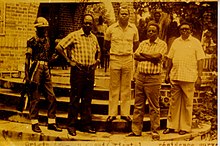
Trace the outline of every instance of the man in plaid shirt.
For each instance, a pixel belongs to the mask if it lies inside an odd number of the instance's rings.
[[[158,37],[159,33],[159,28],[158,24],[152,22],[148,24],[147,33],[149,39],[143,41],[140,44],[134,55],[134,59],[138,61],[138,66],[137,68],[138,72],[136,80],[135,93],[135,98],[133,118],[132,125],[132,132],[126,136],[141,136],[143,126],[143,122],[145,107],[146,99],[148,99],[150,112],[151,127],[152,133],[152,138],[155,140],[159,140],[160,136],[159,137],[158,131],[160,127],[160,110],[159,105],[160,89],[162,81],[161,75],[162,71],[162,60],[164,56],[167,51],[167,44]]]
[[[94,24],[94,19],[92,15],[88,14],[83,16],[82,24],[82,28],[79,30],[71,33],[61,40],[56,47],[57,51],[67,60],[71,67],[71,71],[70,80],[71,88],[70,103],[68,113],[68,126],[67,130],[70,135],[75,136],[76,134],[76,124],[78,113],[81,110],[81,121],[82,131],[90,133],[96,133],[95,129],[91,125],[92,118],[91,111],[91,104],[92,96],[94,85],[94,77],[95,69],[100,61],[100,50],[98,42],[96,37],[91,31]],[[63,49],[67,49],[65,48],[70,47],[72,53],[71,60],[68,58]],[[79,101],[81,98],[81,109],[79,109]],[[98,51],[98,59],[94,59]]]
[[[197,89],[200,86],[203,67],[203,60],[205,56],[202,46],[199,40],[191,36],[191,26],[188,22],[183,22],[179,27],[179,29],[181,36],[175,40],[171,46],[170,50],[168,54],[168,63],[167,72],[165,80],[168,84],[170,81],[172,86],[171,91],[171,95],[170,104],[167,121],[167,129],[164,130],[164,134],[172,133],[178,130],[180,135],[183,135],[189,132],[191,132],[192,118],[193,103],[194,91],[195,90],[194,85]]]

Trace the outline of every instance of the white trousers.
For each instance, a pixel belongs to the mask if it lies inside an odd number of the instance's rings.
[[[177,131],[182,130],[189,132],[191,131],[192,121],[192,120],[193,100],[195,88],[194,87],[194,83],[192,82],[173,81],[172,81],[171,96],[169,109],[167,121],[167,128],[169,128],[177,130]]]
[[[131,80],[133,64],[133,59],[132,55],[121,56],[119,55],[110,55],[110,85],[109,90],[110,88],[109,95],[109,115],[112,116],[117,116],[118,114],[118,104],[120,99],[120,114],[123,116],[129,116],[130,114],[130,109],[131,89]]]

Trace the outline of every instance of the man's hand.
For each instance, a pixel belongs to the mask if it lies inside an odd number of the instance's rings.
[[[28,84],[30,84],[31,81],[30,80],[28,77],[25,77],[25,82]]]
[[[136,83],[136,81],[138,75],[138,71],[135,71],[134,76],[133,74],[133,79]]]
[[[157,65],[160,61],[160,59],[156,58],[154,58],[150,61],[155,65]]]
[[[147,61],[149,61],[155,65],[156,65],[161,61],[159,57],[158,58],[158,54],[146,54],[142,52],[140,52],[140,55],[146,58]]]
[[[71,67],[72,67],[76,66],[76,62],[74,61],[70,61],[68,62]]]
[[[170,79],[169,75],[166,75],[165,78],[165,82],[166,84],[170,83]]]
[[[25,71],[25,76],[23,80],[24,81],[29,83],[30,82],[29,73],[26,69]]]
[[[197,91],[200,87],[202,82],[201,77],[198,77],[195,83],[195,88]]]
[[[55,52],[51,57],[50,61],[48,62],[55,62],[53,61],[57,60],[58,56]]]
[[[100,59],[97,59],[94,65],[93,66],[93,70],[95,70],[100,63]]]

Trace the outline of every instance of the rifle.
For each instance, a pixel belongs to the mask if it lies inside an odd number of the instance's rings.
[[[29,102],[30,94],[30,89],[29,91],[30,87],[30,83],[26,82],[24,85],[24,87],[20,93],[21,97],[20,95],[20,100],[16,108],[18,111],[22,112],[26,109]]]
[[[31,96],[31,90],[29,89],[33,88],[34,83],[35,84],[32,80],[37,68],[38,68],[39,63],[37,61],[35,62],[31,65],[31,67],[29,71],[29,76],[31,77],[31,81],[28,82],[26,81],[22,90],[20,93],[21,97],[20,95],[20,100],[17,106],[16,105],[16,110],[21,111],[19,112],[23,112],[27,107],[29,103]]]

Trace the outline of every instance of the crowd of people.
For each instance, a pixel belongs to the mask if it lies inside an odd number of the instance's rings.
[[[162,79],[161,75],[164,69],[166,72],[165,82],[171,84],[171,96],[169,110],[167,120],[167,129],[164,130],[163,134],[177,132],[181,135],[191,132],[193,98],[195,89],[201,85],[201,79],[203,68],[203,61],[205,57],[205,53],[210,44],[205,43],[214,44],[214,41],[207,41],[211,36],[209,29],[203,32],[202,41],[192,35],[193,27],[188,21],[181,21],[179,25],[172,17],[169,24],[160,17],[168,17],[160,12],[155,12],[152,19],[140,19],[138,27],[129,22],[130,12],[127,6],[120,6],[118,13],[118,21],[108,27],[103,24],[103,19],[100,15],[96,35],[92,33],[92,29],[95,22],[92,14],[85,14],[82,18],[82,28],[69,34],[65,38],[61,39],[55,48],[59,55],[63,56],[71,68],[70,79],[71,88],[70,101],[68,109],[68,123],[67,128],[69,135],[76,136],[76,125],[78,113],[80,112],[81,118],[81,130],[90,133],[97,133],[92,124],[91,104],[94,85],[94,74],[96,68],[108,65],[105,61],[109,62],[110,77],[109,94],[109,106],[107,123],[113,122],[116,118],[118,114],[118,104],[120,99],[120,112],[121,118],[131,124],[131,132],[126,136],[141,136],[145,111],[145,103],[147,99],[149,103],[152,139],[159,140],[160,136],[158,132],[160,128],[160,110],[159,101]],[[30,39],[27,44],[26,63],[26,82],[29,82],[33,87],[30,96],[30,115],[32,123],[32,130],[40,133],[41,130],[38,124],[39,98],[39,91],[43,91],[44,95],[50,102],[48,110],[48,129],[58,131],[63,131],[56,125],[56,100],[51,81],[51,76],[49,72],[48,63],[51,60],[52,54],[49,49],[50,43],[44,30],[49,27],[48,21],[41,17],[36,20],[36,36]],[[133,118],[131,118],[130,111],[131,89],[131,84],[134,61],[136,62],[135,73],[135,96]],[[65,52],[66,49],[70,49],[72,53],[70,58]]]

